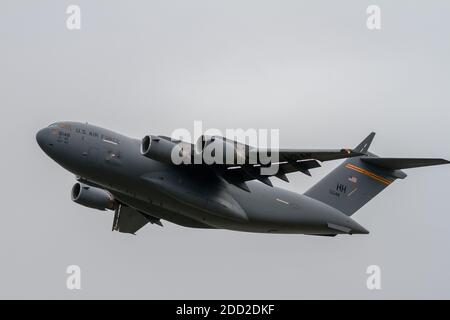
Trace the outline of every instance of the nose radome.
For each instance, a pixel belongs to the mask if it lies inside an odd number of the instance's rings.
[[[44,149],[47,142],[49,131],[48,133],[48,128],[43,128],[37,132],[36,137],[37,142],[41,148],[42,149]]]

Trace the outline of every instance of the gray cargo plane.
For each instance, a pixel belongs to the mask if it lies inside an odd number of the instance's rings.
[[[278,153],[279,162],[268,165],[278,166],[273,176],[288,182],[286,174],[297,171],[310,175],[309,170],[320,166],[320,162],[345,158],[343,163],[303,194],[297,194],[273,186],[268,176],[261,174],[262,163],[250,164],[245,161],[239,165],[221,164],[185,164],[175,165],[171,160],[171,152],[180,142],[164,136],[146,136],[141,140],[130,138],[106,129],[87,124],[74,122],[58,122],[40,130],[36,136],[38,144],[46,154],[63,167],[77,176],[77,181],[71,191],[72,201],[90,208],[114,211],[113,230],[133,234],[148,223],[162,226],[161,219],[186,227],[221,229],[251,232],[334,236],[338,234],[368,234],[367,230],[350,217],[365,204],[397,179],[404,179],[406,175],[402,169],[450,163],[443,159],[382,158],[368,151],[375,134],[371,134],[354,149],[318,150],[287,149],[271,150]],[[191,153],[200,152],[217,137],[202,138],[199,145],[193,145]],[[258,149],[245,145],[244,160]],[[220,138],[228,148],[235,149],[237,142]]]

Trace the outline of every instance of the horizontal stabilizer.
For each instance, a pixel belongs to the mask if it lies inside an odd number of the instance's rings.
[[[377,167],[388,170],[396,170],[413,168],[420,167],[438,165],[446,164],[450,163],[450,162],[444,159],[436,158],[382,158],[362,157],[361,160],[362,161]]]

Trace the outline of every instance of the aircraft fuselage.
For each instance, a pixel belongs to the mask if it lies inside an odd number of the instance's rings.
[[[140,152],[140,140],[127,137],[109,130],[87,124],[74,122],[60,122],[38,131],[37,141],[46,154],[63,167],[77,176],[81,182],[102,188],[108,191],[120,202],[148,215],[188,227],[227,229],[241,231],[273,233],[296,233],[322,235],[345,233],[369,233],[365,229],[345,214],[317,200],[276,187],[270,187],[258,181],[248,181],[249,192],[228,183],[220,177],[194,165],[189,167],[167,164],[144,157]],[[340,226],[343,231],[334,228],[330,230],[330,225]]]

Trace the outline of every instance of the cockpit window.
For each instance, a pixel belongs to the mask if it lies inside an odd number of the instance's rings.
[[[71,126],[68,124],[64,123],[60,123],[58,124],[59,128],[63,129],[67,129],[67,130],[71,131]]]
[[[71,131],[71,127],[70,125],[65,123],[60,123],[60,122],[58,123],[54,123],[49,125],[49,128],[57,129],[55,128],[65,129]]]

